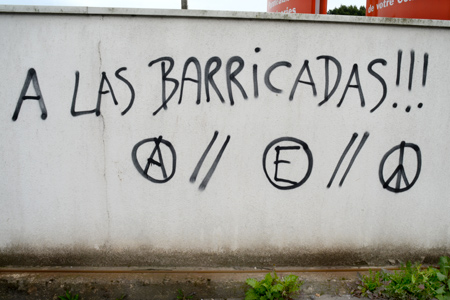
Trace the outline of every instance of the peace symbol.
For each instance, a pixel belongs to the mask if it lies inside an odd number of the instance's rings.
[[[421,151],[419,147],[415,144],[411,143],[405,143],[403,140],[400,145],[394,147],[385,154],[381,161],[379,169],[379,178],[384,188],[392,192],[397,193],[403,192],[409,190],[416,182],[420,174],[421,170],[421,165],[422,161],[421,156]],[[404,159],[405,148],[411,148],[415,152],[417,160],[417,169],[414,177],[412,181],[410,182],[407,177],[403,163]],[[390,176],[386,181],[383,173],[385,167],[386,159],[399,149],[399,161],[398,165]],[[402,181],[404,186],[402,188]],[[390,184],[393,182],[394,180],[394,184]]]

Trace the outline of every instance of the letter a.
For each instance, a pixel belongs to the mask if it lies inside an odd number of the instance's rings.
[[[17,103],[16,108],[13,115],[12,120],[15,121],[17,120],[22,104],[24,100],[38,100],[42,112],[41,117],[44,121],[47,117],[47,112],[45,104],[42,95],[39,85],[36,72],[32,67],[28,72],[23,88]],[[33,86],[36,92],[36,96],[27,96],[26,93],[30,84],[33,80]]]

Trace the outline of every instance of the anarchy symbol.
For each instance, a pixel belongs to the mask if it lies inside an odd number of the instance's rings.
[[[174,176],[176,168],[176,153],[174,148],[171,143],[163,139],[161,135],[157,138],[152,138],[146,139],[141,141],[135,145],[132,151],[132,159],[135,166],[139,173],[145,178],[152,182],[157,183],[164,183],[170,180]],[[147,159],[145,161],[145,167],[142,166],[138,157],[138,149],[142,146],[149,143],[154,143],[154,147]],[[168,175],[167,173],[165,165],[163,158],[163,154],[161,149],[161,145],[163,145],[167,148],[170,155],[172,166],[171,171]],[[149,174],[152,166],[154,166],[160,169],[163,178],[155,178],[153,175]],[[157,154],[158,159],[154,158]]]

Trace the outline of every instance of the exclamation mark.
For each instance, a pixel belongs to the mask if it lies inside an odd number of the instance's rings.
[[[411,91],[413,82],[415,62],[415,51],[411,49],[410,56],[410,66],[409,73],[408,90]],[[428,52],[424,54],[423,63],[422,86],[424,87],[426,86],[427,78],[428,66],[429,56]],[[402,57],[402,50],[398,50],[397,61],[397,70],[396,85],[399,86],[400,84],[401,73]],[[408,105],[405,110],[408,114],[411,110],[411,107],[412,106]],[[423,103],[419,103],[417,107],[419,108],[419,109],[423,107]],[[398,104],[394,103],[392,107],[397,108]]]
[[[396,85],[399,86],[400,82],[401,65],[402,63],[402,50],[399,50],[398,52],[397,69],[397,74]]]
[[[410,65],[409,76],[408,89],[412,91],[412,84],[414,72],[415,62],[415,52],[413,49],[410,53]],[[429,55],[430,54],[426,53],[424,54],[423,67],[422,86],[426,86],[427,77],[428,65]],[[396,85],[399,86],[400,84],[401,71],[402,59],[402,50],[398,50],[397,66],[397,70]]]
[[[415,58],[415,53],[412,49],[410,56],[411,59],[410,64],[409,82],[408,86],[408,90],[410,90],[411,92],[412,87],[412,83],[414,70]]]
[[[425,53],[424,56],[423,72],[422,85],[423,86],[427,85],[426,84],[427,77],[428,61],[428,57],[429,57],[428,53]]]

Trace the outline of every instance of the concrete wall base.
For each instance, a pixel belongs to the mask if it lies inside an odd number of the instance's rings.
[[[24,300],[57,299],[69,290],[73,295],[79,294],[80,300],[87,299],[93,300],[100,299],[148,299],[177,299],[177,290],[181,289],[186,296],[195,293],[194,299],[234,299],[244,299],[247,286],[244,281],[248,278],[262,279],[270,270],[240,270],[226,269],[204,270],[176,270],[166,271],[162,270],[126,269],[70,269],[53,268],[32,270],[18,269],[0,269],[0,299],[19,299]],[[349,294],[349,285],[353,285],[357,277],[357,272],[367,273],[367,269],[356,269],[313,269],[295,270],[286,269],[276,270],[279,277],[295,273],[304,282],[301,294],[296,298],[301,299],[311,299],[320,296],[326,295],[335,297]]]

